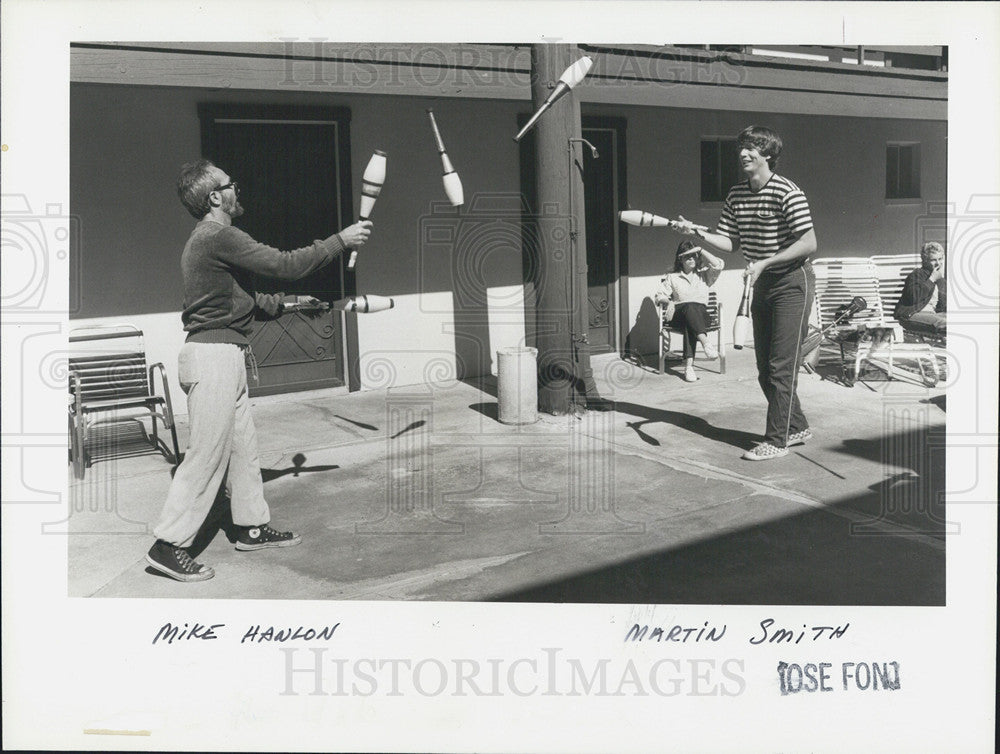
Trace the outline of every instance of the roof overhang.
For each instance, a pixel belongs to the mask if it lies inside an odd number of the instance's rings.
[[[375,95],[530,100],[530,45],[403,43],[339,44],[323,40],[291,41],[268,43],[73,43],[71,47],[71,81],[89,83]],[[589,75],[575,90],[582,103],[866,117],[947,120],[947,72],[872,67],[856,64],[675,47],[580,45],[596,62]]]

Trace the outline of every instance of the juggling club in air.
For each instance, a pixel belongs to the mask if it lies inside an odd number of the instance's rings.
[[[387,156],[385,152],[379,150],[375,150],[363,174],[362,191],[362,196],[360,205],[359,218],[362,222],[368,220],[385,181]],[[357,249],[353,249],[348,264],[348,269],[354,270],[358,253]]]
[[[454,206],[461,206],[464,202],[464,197],[462,183],[448,156],[433,113],[432,109],[427,109],[438,151],[442,160],[444,189],[449,202]]]
[[[587,75],[593,64],[593,60],[588,56],[583,56],[564,71],[554,88],[542,104],[525,125],[514,138],[514,142],[519,142],[522,137],[532,128],[544,112],[576,86]]]

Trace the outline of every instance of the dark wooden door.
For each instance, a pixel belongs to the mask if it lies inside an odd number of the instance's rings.
[[[221,107],[203,113],[203,129],[208,129],[205,152],[241,186],[240,201],[246,212],[233,223],[261,242],[285,250],[305,246],[344,227],[350,211],[350,200],[344,201],[345,176],[350,171],[344,160],[347,119],[323,109],[284,111]],[[251,385],[251,395],[263,395],[344,385],[345,374],[343,314],[331,310],[311,317],[296,311],[256,322],[250,342],[258,364],[259,382]],[[308,294],[330,303],[346,294],[343,258],[298,281],[281,281],[257,276],[253,279],[258,291],[271,293]]]
[[[599,152],[598,158],[594,158],[590,149],[582,144],[586,224],[586,235],[588,274],[588,336],[592,353],[600,353],[616,350],[619,271],[618,267],[617,176],[617,131],[610,127],[587,128],[586,119],[582,134]]]

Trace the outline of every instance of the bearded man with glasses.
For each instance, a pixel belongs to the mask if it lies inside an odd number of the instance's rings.
[[[246,366],[250,352],[249,336],[256,309],[273,316],[280,312],[281,296],[257,293],[250,282],[255,274],[283,280],[297,280],[332,262],[346,249],[362,246],[370,235],[371,221],[359,222],[301,249],[284,251],[259,243],[231,223],[243,213],[238,184],[207,159],[184,164],[176,186],[184,208],[198,221],[181,255],[184,296],[183,325],[187,335],[178,359],[178,378],[188,400],[190,436],[187,450],[173,477],[160,518],[154,528],[155,541],[145,559],[155,570],[182,582],[204,581],[215,576],[212,568],[195,562],[187,551],[205,520],[223,483],[230,492],[233,521],[238,530],[236,550],[252,550],[297,545],[302,537],[270,527],[270,510],[264,498],[255,430],[249,406]]]

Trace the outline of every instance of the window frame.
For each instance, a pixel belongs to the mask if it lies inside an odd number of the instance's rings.
[[[702,206],[721,206],[724,202],[730,188],[740,180],[737,140],[734,136],[702,135],[699,139],[699,200]],[[716,186],[718,198],[705,199],[705,187],[704,150],[706,144],[714,144],[717,150],[715,154],[717,182]],[[736,169],[731,180],[725,175],[725,156],[723,151],[726,144],[731,144],[735,158],[734,165]]]
[[[915,141],[890,140],[886,142],[884,170],[884,201],[888,204],[905,204],[918,203],[922,201],[921,151],[921,142]],[[907,184],[916,193],[911,195],[903,195],[901,188],[902,184],[899,158],[896,159],[896,194],[890,194],[890,152],[895,149],[899,155],[904,149],[910,151],[911,157],[909,174],[906,178]]]

